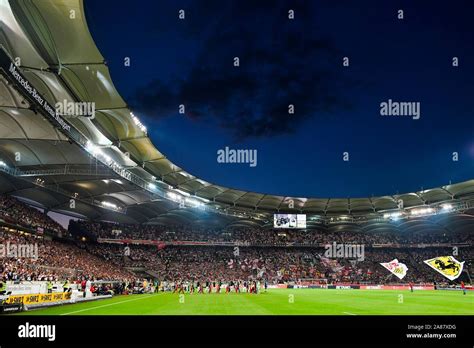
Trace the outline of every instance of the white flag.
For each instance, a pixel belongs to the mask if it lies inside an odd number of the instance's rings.
[[[395,259],[391,261],[386,263],[379,263],[390,272],[396,276],[400,279],[402,279],[406,276],[408,269],[408,268],[404,263],[400,263],[397,259]]]

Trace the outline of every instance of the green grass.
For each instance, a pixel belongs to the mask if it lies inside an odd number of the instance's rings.
[[[119,296],[109,299],[84,303],[71,304],[24,312],[18,315],[276,315],[313,315],[317,314],[330,315],[474,315],[474,292],[465,295],[457,291],[416,291],[412,293],[405,291],[373,290],[339,290],[317,289],[272,289],[265,293],[257,294],[184,294],[184,298],[172,293],[163,293],[148,295],[141,295]]]

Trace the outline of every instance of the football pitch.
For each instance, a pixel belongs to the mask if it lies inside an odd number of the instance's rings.
[[[338,290],[316,289],[273,289],[257,294],[236,293],[226,294],[186,294],[180,295],[171,293],[119,296],[110,299],[74,304],[70,304],[18,313],[20,315],[353,315],[474,315],[474,293],[469,293],[465,295],[458,291],[416,291],[412,293],[405,291],[377,290]]]

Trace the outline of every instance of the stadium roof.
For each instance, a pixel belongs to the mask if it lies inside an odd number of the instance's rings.
[[[233,223],[256,224],[262,225],[272,220],[271,214],[275,212],[304,213],[318,217],[346,216],[354,219],[372,216],[381,218],[386,211],[397,211],[400,199],[405,209],[450,201],[461,204],[464,218],[459,221],[469,221],[474,226],[472,211],[474,196],[474,180],[411,193],[365,198],[302,198],[278,196],[232,189],[213,184],[194,176],[171,162],[154,145],[147,135],[146,130],[131,112],[115,88],[103,57],[98,50],[87,27],[82,0],[46,0],[16,1],[0,0],[0,43],[12,61],[19,58],[18,69],[52,106],[58,101],[95,102],[95,118],[64,116],[74,132],[70,132],[47,118],[34,102],[19,92],[18,86],[4,76],[0,76],[0,170],[0,192],[7,193],[35,202],[49,209],[88,218],[135,223],[156,223],[177,221]],[[76,198],[75,208],[70,207],[70,198]],[[204,205],[205,210],[193,206]]]

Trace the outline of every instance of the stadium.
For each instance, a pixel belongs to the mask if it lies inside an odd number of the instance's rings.
[[[230,188],[203,180],[175,164],[154,145],[146,127],[115,88],[109,69],[89,30],[82,0],[26,1],[0,0],[0,242],[1,310],[5,316],[124,315],[329,315],[346,316],[379,315],[473,315],[474,235],[474,179],[404,193],[356,198],[309,198],[274,195]],[[69,216],[69,226],[61,225],[57,216]]]

